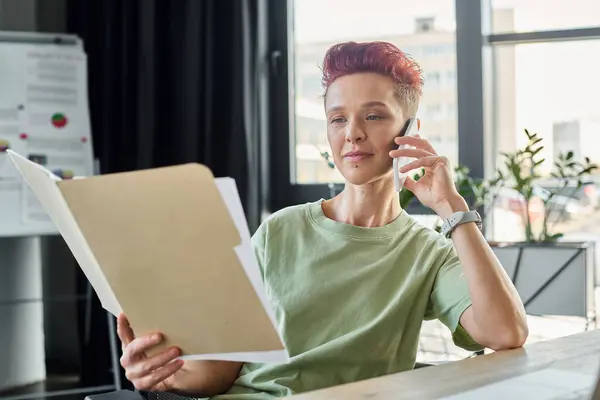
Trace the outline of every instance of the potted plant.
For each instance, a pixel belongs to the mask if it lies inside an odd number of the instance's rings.
[[[520,206],[512,209],[520,215],[523,240],[518,242],[489,242],[495,253],[511,278],[521,296],[528,313],[534,315],[563,315],[585,317],[589,322],[594,316],[594,292],[595,278],[593,242],[567,241],[557,225],[564,220],[569,207],[576,200],[568,195],[580,190],[598,166],[587,157],[582,160],[576,160],[572,151],[558,154],[551,171],[544,178],[542,168],[545,160],[542,156],[543,138],[526,130],[527,142],[523,147],[509,153],[501,153],[504,163],[496,172],[492,188],[494,201],[503,196],[515,199]],[[495,219],[503,218],[496,214]]]

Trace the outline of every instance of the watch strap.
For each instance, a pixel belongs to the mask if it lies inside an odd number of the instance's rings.
[[[455,213],[448,218],[444,220],[441,230],[441,232],[445,237],[449,238],[454,229],[458,226],[465,223],[476,222],[480,227],[481,223],[481,217],[477,211],[473,211],[461,212],[463,211]]]

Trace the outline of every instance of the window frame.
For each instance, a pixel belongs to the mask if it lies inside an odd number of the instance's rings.
[[[497,81],[493,67],[494,50],[499,46],[507,45],[514,46],[522,44],[573,41],[596,40],[600,39],[600,24],[596,27],[579,28],[575,27],[566,29],[529,31],[522,32],[492,33],[491,21],[492,17],[492,0],[479,0],[482,17],[485,23],[482,27],[483,39],[482,51],[485,55],[485,61],[483,65],[483,74],[488,83],[483,89],[487,94],[486,98],[492,100],[489,107],[485,111],[488,122],[486,126],[486,138],[488,143],[487,150],[489,156],[486,171],[493,171],[496,162],[497,152],[495,148],[496,139],[498,134],[495,129],[496,124],[491,124],[499,117],[493,100],[496,95],[496,87]]]
[[[294,73],[293,0],[269,0],[269,39],[270,50],[268,62],[270,70],[269,111],[269,150],[268,211],[273,212],[288,206],[309,202],[328,197],[330,189],[328,184],[302,184],[295,182],[296,176],[290,157],[295,155],[295,143],[293,131],[295,124],[295,111],[293,107],[293,91]],[[456,81],[457,93],[458,157],[459,163],[468,167],[474,177],[484,177],[484,144],[482,50],[483,46],[481,0],[455,0],[456,14],[456,40],[457,74]],[[417,201],[406,209],[410,214],[433,214],[432,210],[422,205]]]
[[[290,90],[294,77],[293,72],[294,51],[292,34],[293,30],[293,20],[291,0],[269,0],[269,17],[271,49],[269,62],[271,71],[269,105],[270,163],[269,198],[268,205],[269,211],[273,212],[291,205],[304,203],[327,197],[329,192],[328,184],[298,184],[293,181],[295,175],[290,158],[295,152],[292,130],[295,125],[295,114],[293,106],[293,94]]]
[[[500,45],[515,45],[525,43],[544,43],[556,41],[576,41],[600,38],[600,26],[593,27],[525,32],[491,33],[492,5],[490,0],[455,0],[456,38],[456,66],[458,153],[459,163],[468,167],[475,178],[482,178],[495,169],[497,155],[495,150],[496,134],[493,123],[498,116],[494,104],[496,77],[494,69],[494,47]],[[291,5],[294,0],[269,0],[269,54],[267,62],[270,73],[269,95],[267,103],[269,124],[268,139],[269,161],[263,164],[267,185],[264,189],[268,211],[272,212],[291,205],[304,203],[327,197],[330,191],[328,184],[302,184],[294,183],[296,175],[289,157],[296,152],[293,134],[295,111],[292,107],[293,97],[290,90],[293,79],[294,42],[293,37],[293,11]],[[432,214],[431,210],[415,202],[406,210],[412,214]]]
[[[495,170],[498,155],[497,144],[498,133],[495,129],[495,122],[499,117],[494,100],[496,96],[498,80],[494,66],[495,47],[506,45],[516,46],[520,44],[539,43],[547,43],[561,41],[576,41],[600,39],[600,23],[597,27],[573,28],[554,30],[543,30],[519,32],[493,33],[491,24],[493,11],[492,6],[492,0],[475,0],[476,4],[470,5],[478,8],[481,16],[482,24],[481,36],[483,40],[481,51],[482,55],[482,68],[483,78],[485,83],[481,89],[483,92],[482,96],[488,105],[481,110],[485,120],[484,131],[486,161],[483,172],[490,173]],[[486,225],[486,231],[491,233],[494,222],[490,215],[490,224]],[[461,0],[456,0],[457,7]]]

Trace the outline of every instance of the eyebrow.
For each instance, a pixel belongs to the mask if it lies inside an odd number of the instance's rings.
[[[380,101],[368,101],[370,102],[363,103],[360,108],[365,108],[377,106],[388,108],[387,104],[384,103]],[[330,108],[326,110],[327,113],[344,109],[344,107],[342,106],[336,106]]]

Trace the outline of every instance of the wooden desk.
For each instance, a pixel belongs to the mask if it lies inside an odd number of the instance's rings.
[[[597,374],[600,363],[600,329],[558,339],[528,345],[523,348],[495,353],[455,362],[405,372],[306,393],[294,396],[299,400],[344,399],[433,399],[458,393],[549,367],[594,375]]]

